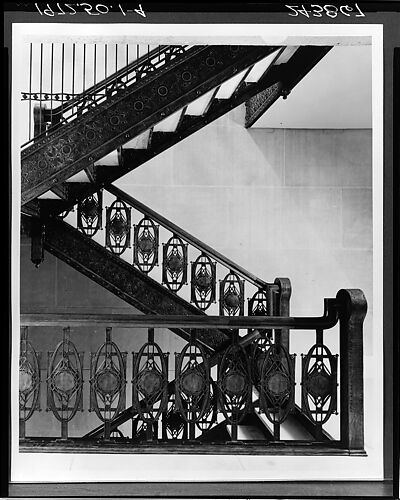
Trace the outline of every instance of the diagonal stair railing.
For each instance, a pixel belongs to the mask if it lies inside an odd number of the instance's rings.
[[[23,149],[21,155],[22,193],[20,201],[24,204],[51,189],[54,185],[67,179],[113,151],[166,117],[181,109],[198,97],[215,88],[222,83],[261,60],[276,49],[275,47],[257,46],[193,46],[136,82],[118,90],[101,102],[62,126],[51,129],[43,136]]]
[[[42,251],[34,248],[42,243],[45,249],[145,313],[158,314],[203,314],[207,310],[224,315],[245,315],[245,293],[250,294],[247,309],[248,315],[272,315],[287,316],[289,312],[290,284],[289,279],[279,278],[273,283],[267,283],[246,270],[156,212],[114,186],[110,186],[108,190],[85,200],[76,207],[76,222],[72,213],[64,214],[65,219],[77,226],[79,231],[58,218],[50,218],[35,230],[44,238],[40,240],[33,238],[32,255],[42,255]],[[197,340],[209,351],[217,353],[212,365],[217,363],[223,350],[230,342],[226,332],[215,330],[211,332],[200,330]],[[102,232],[103,209],[102,204],[103,194],[112,195],[116,199],[109,199],[111,205],[106,210],[106,230]],[[133,418],[129,411],[125,411],[112,424],[112,430],[122,422]],[[160,234],[168,241],[163,247],[162,256],[161,277],[159,272]],[[186,340],[190,339],[190,332],[174,329],[175,333]],[[288,331],[283,329],[281,333],[282,342],[288,347]],[[191,272],[186,271],[192,256]],[[133,237],[131,229],[132,221],[139,221],[133,227]],[[190,287],[186,287],[190,275]],[[94,434],[100,434],[102,430],[96,430]],[[221,278],[217,288],[217,277]],[[100,245],[100,240],[108,250]],[[23,216],[24,221],[31,219]]]
[[[107,249],[107,256],[112,256],[114,261],[141,274],[142,278],[162,285],[168,296],[186,302],[192,314],[195,309],[199,315],[205,312],[231,316],[244,315],[246,307],[250,315],[289,315],[290,285],[289,279],[277,278],[272,284],[259,278],[152,209],[115,186],[111,185],[94,196],[90,196],[78,204],[75,209],[76,219],[73,212],[64,213],[63,216],[68,225],[61,223],[60,218],[50,218],[44,223],[45,233],[44,246],[51,252],[58,252],[71,246],[67,241],[73,233],[82,242],[91,240],[93,249],[97,248],[101,245]],[[87,257],[82,253],[86,268],[92,265],[89,261],[99,261],[99,258]],[[103,203],[106,196],[110,205],[105,208],[106,216],[104,231]],[[56,236],[65,231],[65,235],[57,242]],[[158,314],[167,312],[168,305],[162,310],[158,310]],[[282,334],[288,345],[287,331]],[[158,297],[153,303],[163,304]],[[80,231],[74,230],[71,224]],[[246,294],[248,298],[246,306]]]

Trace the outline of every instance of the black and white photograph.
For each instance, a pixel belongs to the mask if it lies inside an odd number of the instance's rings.
[[[11,373],[10,484],[16,484],[13,496],[145,496],[193,498],[244,498],[316,495],[316,481],[327,485],[320,495],[342,496],[334,482],[358,484],[342,495],[378,495],[376,487],[388,480],[386,384],[388,365],[385,342],[393,342],[385,302],[385,183],[388,179],[385,147],[384,27],[363,11],[363,3],[347,5],[288,5],[277,23],[264,12],[258,21],[221,22],[222,13],[190,21],[190,14],[154,17],[144,4],[38,4],[31,7],[31,21],[12,23],[11,86]]]

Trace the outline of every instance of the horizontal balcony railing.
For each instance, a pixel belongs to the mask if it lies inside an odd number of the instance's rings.
[[[41,451],[156,453],[171,453],[350,454],[364,455],[363,412],[363,323],[367,308],[365,297],[359,289],[339,290],[336,297],[324,300],[324,315],[320,317],[201,317],[137,316],[73,315],[69,316],[50,314],[21,316],[22,330],[20,360],[20,451]],[[229,330],[231,342],[218,356],[206,353],[196,339],[198,330],[214,328]],[[191,328],[191,338],[176,355],[172,364],[170,354],[161,348],[165,327]],[[34,337],[48,327],[63,330],[62,340],[48,354],[46,367]],[[52,412],[53,423],[47,418],[47,428],[57,429],[57,420],[61,428],[60,436],[54,435],[54,430],[39,436],[34,432],[35,424],[43,430],[37,411],[41,404],[40,390],[45,382],[47,390],[47,409]],[[291,333],[297,344],[300,337],[305,350],[299,372],[295,366],[295,354],[283,345],[281,333],[284,328],[297,331]],[[105,341],[92,353],[84,352],[85,338],[80,329],[98,329],[100,322],[105,330]],[[89,423],[77,415],[88,408],[102,423],[103,433],[92,440],[87,430]],[[308,432],[308,437],[287,436],[287,427],[293,427],[294,422]],[[125,427],[114,425],[123,414],[128,394],[132,402],[128,420],[124,421]],[[120,328],[131,330],[131,336],[122,335],[123,342],[116,340]],[[140,342],[140,328],[147,328],[147,337]],[[128,367],[132,374],[131,384],[127,379]],[[130,358],[127,351],[133,347],[135,351]],[[305,330],[314,331],[314,340]],[[339,350],[339,355],[331,352],[332,347]],[[84,372],[90,371],[85,381]],[[41,373],[46,370],[45,381]]]

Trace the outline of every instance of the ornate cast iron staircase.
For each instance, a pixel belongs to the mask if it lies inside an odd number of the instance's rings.
[[[68,442],[67,419],[62,426],[63,446],[77,446],[76,450],[100,440],[95,449],[102,449],[103,445],[130,450],[131,440],[121,437],[117,444],[119,427],[131,421],[133,442],[141,444],[143,452],[153,441],[158,442],[161,424],[163,440],[184,443],[210,443],[213,451],[223,442],[239,445],[234,452],[269,452],[260,443],[285,443],[285,427],[295,426],[303,437],[302,444],[289,439],[290,446],[315,446],[326,453],[343,453],[343,439],[339,442],[331,437],[321,425],[336,411],[336,359],[324,344],[322,330],[332,328],[340,318],[343,323],[346,317],[339,303],[325,302],[325,315],[320,319],[275,324],[275,328],[268,328],[268,316],[283,319],[289,315],[290,283],[283,278],[271,283],[263,282],[152,210],[112,185],[107,192],[115,198],[106,210],[106,229],[102,245],[92,239],[102,233],[102,193],[84,200],[76,208],[76,229],[59,217],[49,217],[43,225],[34,226],[36,219],[23,215],[23,221],[33,234],[32,257],[38,265],[42,257],[44,248],[150,316],[134,319],[132,325],[151,324],[145,357],[149,355],[149,346],[154,346],[154,327],[166,326],[189,342],[180,359],[184,359],[188,351],[195,350],[193,369],[208,371],[217,364],[221,375],[221,367],[228,362],[226,377],[230,372],[230,354],[242,357],[253,369],[242,379],[253,385],[240,389],[241,404],[235,409],[221,397],[221,382],[211,380],[204,412],[196,405],[198,419],[192,420],[186,415],[182,401],[177,401],[177,389],[182,383],[182,364],[176,367],[177,379],[164,386],[156,399],[134,399],[132,406],[124,410],[121,402],[108,420],[98,408],[94,394],[90,404],[105,423],[83,436],[82,442]],[[305,399],[301,408],[294,403],[294,359],[290,352],[288,327],[316,329],[316,342],[303,362],[303,383],[317,403],[314,409]],[[164,286],[147,275],[157,273],[160,234],[170,233],[164,245],[161,276]],[[58,450],[56,441],[28,439],[22,446],[28,449]],[[194,259],[191,264],[190,303],[178,295],[186,286],[189,255]],[[96,324],[129,324],[129,317],[95,318]],[[345,362],[354,363],[354,348],[349,361],[344,347],[348,341],[341,337],[342,372],[347,369]],[[214,307],[220,312],[219,320],[212,316],[209,323],[204,311]],[[244,313],[245,289],[250,292],[247,317],[236,323]],[[273,366],[272,387],[260,385]],[[56,324],[74,324],[74,317],[56,317]],[[129,264],[120,256],[129,251],[131,239],[134,243]],[[270,424],[251,408],[258,408],[269,415]],[[250,386],[260,394],[249,405]],[[217,422],[217,410],[223,408],[225,420]],[[217,279],[224,276],[220,282],[218,306],[212,303],[217,299]],[[57,415],[60,409],[50,398],[50,407]],[[280,393],[271,411],[271,395]],[[109,331],[105,345],[114,346]],[[247,327],[247,334],[238,336],[240,327]],[[357,340],[357,360],[359,364],[360,346]],[[249,324],[250,315],[260,323]],[[145,354],[142,350],[135,359],[142,359]],[[62,215],[71,222],[72,213]],[[316,395],[322,391],[324,397],[319,401]],[[36,318],[30,318],[31,324],[39,324]],[[255,440],[260,444],[255,447],[249,443]],[[164,353],[158,352],[159,359],[163,359]],[[120,387],[121,401],[125,397]],[[152,347],[153,357],[158,348]],[[314,379],[324,365],[321,375]],[[137,368],[134,380],[140,375]],[[363,319],[361,312],[356,322]],[[281,393],[282,384],[287,388]],[[360,443],[360,434],[355,440]]]
[[[253,295],[248,304],[248,314],[275,314],[282,316],[289,314],[290,285],[289,280],[283,278],[267,283],[253,275],[179,227],[114,186],[110,186],[107,191],[116,198],[106,210],[106,229],[103,244],[110,250],[93,240],[94,235],[101,233],[103,192],[88,198],[76,206],[77,229],[62,221],[60,217],[49,217],[44,223],[36,225],[37,219],[22,215],[22,222],[32,239],[32,259],[37,266],[43,260],[43,248],[53,254],[146,314],[201,315],[217,300],[217,277],[225,278],[220,282],[218,311],[223,315],[244,314],[245,302],[245,285]],[[213,366],[220,361],[222,355],[231,342],[230,335],[222,330],[198,330],[196,341],[212,356],[208,362]],[[162,280],[164,287],[147,275],[156,270],[159,260],[159,226],[170,233],[167,243],[163,245]],[[190,299],[194,306],[176,293],[187,284],[189,253],[193,258],[197,251],[197,257],[191,265],[191,282]],[[132,407],[119,415],[111,422],[109,432],[115,431],[122,423],[132,419]],[[131,240],[135,241],[132,259],[134,266],[119,257],[131,247]],[[171,327],[172,331],[187,341],[191,339],[191,331]],[[133,225],[135,234],[131,235],[132,210],[140,214],[138,223]],[[104,433],[103,425],[85,437],[96,438]],[[239,342],[244,347],[248,346],[253,335]],[[282,330],[282,337],[288,346],[287,330]],[[174,383],[169,385],[169,396],[173,395]],[[264,433],[269,431],[258,422]],[[71,214],[65,213],[63,217],[71,219]]]
[[[161,47],[79,96],[53,110],[37,109],[39,135],[24,148],[22,155],[23,212],[36,217],[22,217],[32,236],[32,259],[37,265],[42,261],[44,248],[150,316],[147,345],[136,355],[132,406],[124,410],[125,388],[118,386],[118,403],[111,418],[110,408],[98,406],[100,372],[94,364],[91,391],[91,407],[104,423],[86,435],[81,442],[102,438],[108,446],[122,424],[131,420],[133,441],[150,443],[160,437],[158,421],[162,424],[162,440],[209,443],[230,441],[237,446],[239,428],[256,429],[263,442],[284,444],[281,431],[290,420],[309,434],[308,443],[320,449],[329,440],[329,453],[362,453],[362,400],[353,401],[353,386],[347,377],[353,372],[355,385],[360,386],[360,350],[355,355],[353,347],[347,352],[349,327],[348,318],[357,315],[355,330],[359,340],[365,306],[363,296],[342,291],[337,298],[326,301],[323,320],[283,319],[289,315],[290,282],[282,278],[270,284],[260,280],[158,214],[113,186],[112,182],[240,104],[246,101],[246,126],[250,126],[280,96],[286,97],[301,78],[329,51],[331,47],[214,47]],[[139,390],[140,361],[145,356],[159,356],[159,375],[165,372],[163,352],[155,354],[154,329],[157,324],[169,328],[188,342],[176,368],[176,380],[166,384],[165,378],[158,396],[150,402]],[[341,370],[345,378],[341,392],[341,439],[333,440],[322,425],[336,410],[336,360],[324,345],[322,330],[331,328],[339,319],[341,323]],[[316,329],[316,342],[303,361],[303,400],[301,408],[294,403],[294,361],[289,352],[289,328],[302,328]],[[197,371],[209,380],[210,387],[196,403],[183,398],[178,389],[187,375],[182,364],[188,351]],[[62,424],[63,447],[68,442],[67,422],[81,406],[81,395],[75,392],[75,403],[66,417],[53,398],[56,387],[55,377],[50,389],[50,407]],[[233,362],[239,365],[245,385],[233,398],[226,391]],[[95,240],[102,226],[102,188],[115,198],[106,211],[106,228],[103,246]],[[107,329],[105,349],[110,348],[119,361],[119,381],[123,375],[126,356],[111,342],[111,329]],[[264,316],[265,323],[238,323],[236,317],[244,314],[245,285],[249,296],[248,316]],[[170,233],[163,248],[161,285],[154,277],[158,263],[160,229]],[[216,282],[220,278],[218,313],[228,319],[208,321],[205,313],[217,299]],[[191,264],[190,293],[182,293],[188,280],[188,247],[195,256]],[[36,408],[37,398],[33,405],[25,404],[21,428]],[[77,230],[61,220],[70,219],[72,206],[76,206]],[[235,452],[266,452],[265,447],[235,447]],[[275,366],[274,381],[269,387],[263,385],[271,366]],[[21,338],[26,352],[36,364],[25,333]],[[132,239],[133,247],[130,263],[120,257],[129,247]],[[131,235],[131,211],[141,214]],[[217,364],[219,380],[211,380],[209,370]],[[247,374],[245,366],[250,358],[257,371]],[[270,425],[265,424],[252,407],[267,415]],[[217,422],[217,410],[222,408],[225,421]],[[250,403],[251,386],[259,395]],[[67,330],[62,345],[71,346]],[[75,355],[75,373],[79,373],[79,356]],[[316,376],[313,358],[318,361],[320,375]],[[247,335],[238,335],[241,327],[248,329]],[[119,450],[129,443],[121,437]],[[132,319],[136,326],[146,319]],[[103,318],[105,324],[119,319]],[[60,199],[47,199],[48,192]],[[57,320],[71,323],[71,317]],[[275,319],[267,326],[267,316]],[[44,445],[56,449],[48,440]],[[314,408],[310,408],[309,397],[313,400]],[[199,324],[190,321],[199,317]],[[51,368],[57,376],[55,363]]]
[[[242,103],[246,102],[246,127],[250,125],[280,97],[286,98],[292,89],[318,62],[332,48],[308,46],[295,48],[256,46],[212,46],[178,47],[171,46],[156,49],[68,102],[52,110],[39,109],[38,116],[40,134],[24,145],[21,156],[22,182],[22,211],[32,215],[60,214],[102,187],[106,186]]]

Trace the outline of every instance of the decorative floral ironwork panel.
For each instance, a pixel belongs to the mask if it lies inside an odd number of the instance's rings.
[[[269,310],[271,305],[268,300],[267,294],[265,290],[259,289],[254,294],[248,301],[248,316],[269,316]],[[269,334],[270,337],[273,331],[266,329],[260,329],[259,331],[261,335]]]
[[[202,310],[207,310],[212,303],[215,302],[216,292],[216,263],[211,261],[211,260],[206,254],[202,253],[192,264],[191,271],[191,302],[195,303],[197,307]]]
[[[175,383],[175,397],[176,405],[184,418],[188,422],[199,422],[209,409],[210,401],[210,371],[206,354],[203,348],[193,339],[183,349],[180,354],[176,354]]]
[[[74,345],[70,340],[70,333],[69,328],[65,328],[63,332],[63,339],[57,346],[54,352],[48,352],[47,396],[48,406],[59,421],[64,422],[68,422],[73,418],[77,411],[83,409],[82,404],[83,369],[82,365],[83,359],[83,353],[79,353]]]
[[[220,282],[220,315],[227,315],[232,316],[244,314],[244,280],[240,280],[237,274],[232,271]]]
[[[252,377],[253,383],[258,390],[260,390],[260,384],[262,375],[262,371],[263,365],[267,355],[270,348],[273,344],[272,338],[268,334],[262,333],[251,345],[251,361]]]
[[[204,432],[210,429],[213,425],[217,423],[218,407],[218,389],[217,385],[214,381],[210,379],[210,394],[208,407],[200,418],[196,422],[196,426],[200,431]]]
[[[125,408],[126,384],[126,352],[121,352],[117,345],[111,339],[111,328],[106,328],[106,341],[99,348],[96,353],[92,353],[91,358],[90,398],[91,400],[90,411],[95,411],[97,416],[104,422],[110,422]]]
[[[312,420],[319,424],[325,423],[334,412],[335,414],[337,407],[337,355],[333,356],[328,348],[321,343],[317,342],[309,351],[307,355],[302,355],[302,408]]]
[[[245,416],[250,409],[251,405],[251,395],[252,387],[251,374],[248,356],[243,348],[239,345],[235,343],[230,346],[225,352],[218,369],[218,378],[219,400],[220,408],[229,424],[238,424]]]
[[[174,234],[165,245],[163,244],[163,273],[162,281],[169,289],[175,292],[181,289],[183,285],[187,283],[187,244],[184,244],[182,240]]]
[[[132,439],[140,441],[142,441],[146,440],[148,429],[148,427],[153,425],[152,423],[144,422],[138,417],[137,417],[133,419],[132,424]]]
[[[178,409],[176,405],[175,398],[175,394],[171,394],[167,401],[167,404],[162,416],[162,424],[163,440],[170,440],[187,439],[187,423]]]
[[[159,233],[159,229],[150,218],[144,217],[138,224],[134,226],[134,264],[140,268],[143,272],[148,273],[158,264]]]
[[[28,327],[22,327],[21,332],[19,366],[19,419],[24,422],[31,418],[34,411],[40,409],[40,361],[41,353],[37,353],[28,338]]]
[[[118,199],[113,202],[111,206],[106,208],[106,246],[115,254],[120,255],[128,248],[130,248],[131,228],[131,208],[126,205],[126,203]]]
[[[266,354],[262,368],[260,384],[260,408],[271,422],[275,424],[280,424],[285,420],[294,406],[295,386],[294,355],[290,355],[284,346],[277,344],[273,344],[269,348]]]
[[[167,404],[168,398],[168,354],[164,354],[158,345],[149,335],[149,341],[143,345],[138,353],[133,353],[133,405],[144,422],[153,422],[159,419]]]
[[[102,191],[98,191],[97,193],[90,195],[78,203],[77,214],[77,226],[85,235],[92,237],[101,229],[102,223]]]

